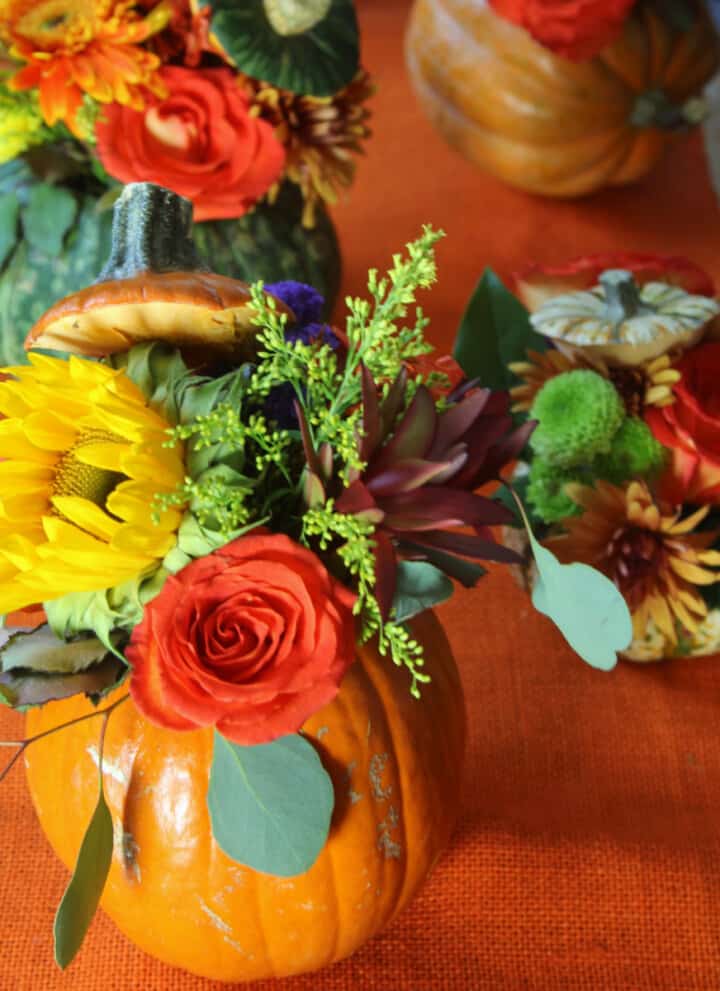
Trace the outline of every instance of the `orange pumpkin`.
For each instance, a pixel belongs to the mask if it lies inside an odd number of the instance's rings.
[[[483,0],[416,0],[407,34],[407,58],[412,80],[428,115],[450,144],[472,161],[511,184],[531,192],[554,197],[576,197],[604,187],[631,183],[647,173],[682,129],[682,111],[689,99],[698,96],[719,65],[718,41],[710,25],[700,15],[691,30],[677,33],[645,7],[628,19],[619,38],[591,60],[578,63],[556,55],[535,42],[527,32],[494,14]],[[690,119],[698,109],[697,105],[685,109]]]
[[[128,700],[109,719],[104,754],[104,785],[115,828],[114,859],[101,904],[121,930],[143,949],[166,962],[219,981],[241,981],[294,974],[319,968],[352,953],[404,907],[434,864],[447,841],[458,810],[464,731],[464,703],[458,675],[444,631],[433,614],[425,613],[414,622],[414,634],[426,645],[426,668],[432,679],[419,701],[410,697],[407,673],[369,647],[361,648],[336,700],[310,719],[303,730],[316,744],[335,786],[336,804],[329,840],[313,867],[303,875],[289,879],[260,874],[231,861],[218,847],[211,834],[206,796],[212,748],[212,731],[181,733],[163,730],[146,721]],[[27,777],[40,822],[57,854],[68,867],[73,865],[97,796],[97,752],[99,721],[91,718],[37,743],[27,750]],[[93,710],[82,696],[30,710],[27,728],[29,736]]]

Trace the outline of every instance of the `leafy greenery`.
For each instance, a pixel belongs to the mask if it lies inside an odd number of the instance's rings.
[[[327,840],[334,803],[333,785],[313,745],[300,734],[278,738],[271,743],[252,746],[238,746],[216,732],[215,736],[208,794],[208,805],[214,837],[224,852],[234,860],[255,870],[281,877],[289,877],[304,873],[311,867]]]

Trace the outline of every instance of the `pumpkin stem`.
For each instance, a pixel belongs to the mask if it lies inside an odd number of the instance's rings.
[[[641,298],[640,291],[632,273],[622,269],[611,269],[603,272],[599,278],[599,283],[603,287],[608,322],[614,323],[615,329],[615,338],[619,339],[619,328],[626,320],[654,312]]]
[[[209,270],[201,262],[192,239],[192,205],[190,201],[161,186],[150,183],[133,183],[126,186],[114,206],[111,254],[95,283],[132,278],[146,272],[201,271]]]
[[[656,128],[669,131],[683,130],[701,123],[707,115],[707,103],[700,97],[691,98],[680,106],[674,103],[662,89],[651,89],[639,94],[636,99],[629,119],[631,124],[638,128]]]

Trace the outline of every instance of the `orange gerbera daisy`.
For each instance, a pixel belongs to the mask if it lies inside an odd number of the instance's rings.
[[[77,136],[84,137],[77,116],[85,94],[101,103],[115,102],[142,110],[147,91],[164,96],[164,89],[155,74],[161,63],[158,56],[139,47],[140,43],[165,27],[171,15],[171,2],[163,0],[144,18],[133,10],[135,3],[130,0],[23,0],[5,0],[0,6],[0,40],[8,46],[12,57],[28,63],[8,81],[9,88],[16,90],[38,89],[41,113],[49,126],[63,120]]]
[[[566,562],[581,561],[596,567],[614,581],[623,595],[632,614],[635,639],[644,638],[650,620],[670,644],[677,644],[678,625],[690,633],[694,633],[709,610],[697,587],[720,581],[720,572],[710,570],[720,565],[720,552],[709,549],[718,534],[711,532],[694,532],[711,509],[708,505],[680,520],[680,511],[665,516],[653,499],[645,483],[633,481],[625,488],[619,488],[603,481],[596,481],[594,488],[571,484],[565,488],[573,501],[585,510],[581,516],[568,518],[562,523],[567,532],[548,541],[560,560]]]

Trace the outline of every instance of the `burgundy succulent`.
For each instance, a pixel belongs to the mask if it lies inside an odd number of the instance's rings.
[[[366,517],[375,524],[377,595],[384,617],[388,617],[395,592],[398,557],[429,560],[453,577],[464,579],[463,558],[518,562],[516,553],[495,542],[490,526],[509,522],[514,517],[503,505],[473,490],[498,477],[504,465],[518,457],[535,425],[532,421],[513,431],[507,395],[476,387],[478,383],[468,382],[449,395],[450,406],[440,413],[428,388],[420,386],[404,412],[408,373],[401,371],[382,403],[370,372],[362,368],[363,433],[360,455],[366,466],[335,501],[337,511]]]

